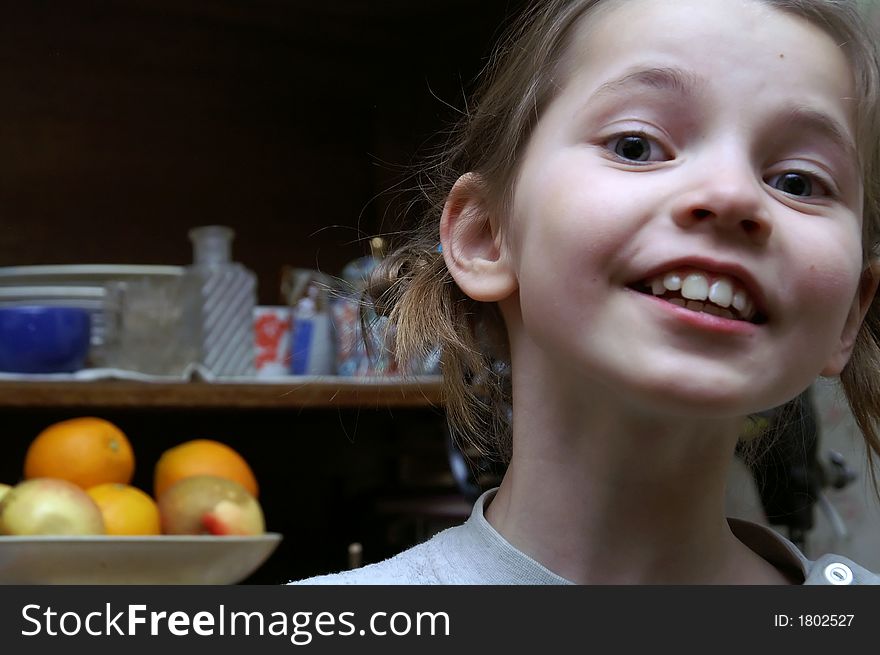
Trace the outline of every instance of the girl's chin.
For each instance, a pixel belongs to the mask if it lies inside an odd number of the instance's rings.
[[[700,384],[693,380],[689,383],[671,382],[652,386],[639,385],[628,390],[620,389],[621,397],[630,397],[633,406],[658,415],[665,415],[671,418],[694,419],[728,419],[741,418],[768,408],[765,400],[754,397],[754,390],[708,383]]]

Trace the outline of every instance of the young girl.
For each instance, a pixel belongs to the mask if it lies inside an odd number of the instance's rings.
[[[310,584],[862,584],[880,579],[844,556],[826,555],[812,562],[772,530],[723,516],[725,483],[744,417],[790,402],[819,376],[839,376],[871,454],[880,452],[874,421],[880,414],[880,303],[874,302],[879,270],[874,260],[880,235],[878,61],[854,5],[842,0],[545,0],[534,5],[500,48],[484,88],[442,165],[430,169],[452,179],[436,182],[444,201],[419,235],[385,261],[386,289],[378,302],[397,326],[396,344],[401,361],[414,361],[440,344],[450,422],[458,435],[510,462],[500,487],[481,495],[468,521],[378,565],[303,581]]]

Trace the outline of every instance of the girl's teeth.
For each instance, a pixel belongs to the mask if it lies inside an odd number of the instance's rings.
[[[692,300],[686,301],[680,298],[671,298],[668,302],[692,311],[707,313],[712,315],[729,319],[735,319],[734,315],[729,310],[707,303]]]
[[[681,295],[688,299],[700,301],[704,301],[708,298],[709,292],[709,286],[706,277],[700,274],[690,274],[683,281],[681,289]]]
[[[662,284],[665,289],[672,291],[679,291],[682,287],[682,281],[681,276],[676,273],[667,273],[662,279]]]
[[[665,296],[668,291],[679,291],[683,298],[673,297],[664,299],[680,307],[685,307],[694,311],[702,311],[726,318],[750,321],[755,317],[756,310],[753,302],[744,290],[735,288],[732,280],[726,277],[717,277],[710,285],[708,275],[701,273],[691,273],[684,275],[673,271],[662,276],[655,277],[648,282],[654,296]]]
[[[725,308],[730,306],[733,296],[733,287],[730,281],[723,278],[718,278],[711,286],[709,290],[708,297],[714,304],[720,307]]]

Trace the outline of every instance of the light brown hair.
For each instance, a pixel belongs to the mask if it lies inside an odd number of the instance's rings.
[[[438,345],[441,349],[447,413],[453,434],[485,456],[494,455],[507,462],[511,451],[509,362],[504,324],[495,305],[477,302],[466,296],[454,282],[439,251],[439,221],[448,193],[459,176],[474,171],[486,186],[487,196],[496,208],[503,209],[508,202],[522,153],[539,118],[560,89],[566,52],[577,27],[588,21],[599,6],[628,0],[546,0],[533,3],[509,29],[500,41],[484,73],[472,106],[453,133],[444,151],[424,169],[422,184],[430,204],[421,224],[400,247],[393,251],[375,273],[371,290],[380,310],[389,314],[396,329],[394,348],[401,363],[421,360]],[[880,67],[874,44],[854,0],[755,0],[804,18],[828,33],[846,53],[855,77],[857,140],[864,187],[863,236],[863,263],[880,254],[880,106]],[[869,461],[872,453],[880,454],[877,422],[880,417],[880,301],[873,299],[849,362],[839,378],[866,444]],[[875,491],[879,488],[873,467],[869,466]]]

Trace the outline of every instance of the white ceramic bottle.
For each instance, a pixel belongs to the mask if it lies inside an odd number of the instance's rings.
[[[255,349],[253,325],[253,314],[257,299],[257,280],[254,273],[239,263],[232,261],[231,250],[234,232],[231,228],[223,226],[203,226],[190,229],[189,237],[193,244],[194,260],[187,273],[195,302],[200,345],[199,362],[215,376],[221,377],[240,376],[251,376],[255,374]]]

